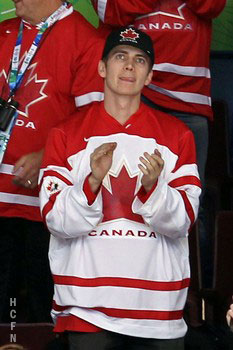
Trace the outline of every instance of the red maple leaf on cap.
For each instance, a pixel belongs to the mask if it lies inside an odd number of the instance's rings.
[[[135,39],[139,38],[139,35],[134,29],[130,28],[122,32],[121,33],[120,35],[125,39],[131,39],[135,40]]]

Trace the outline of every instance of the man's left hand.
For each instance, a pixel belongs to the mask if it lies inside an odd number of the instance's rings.
[[[139,158],[142,164],[137,165],[141,171],[142,171],[143,175],[141,182],[146,192],[149,192],[152,188],[156,182],[164,166],[164,162],[159,151],[156,149],[153,154],[149,154],[148,152],[145,152],[143,158],[142,156]]]

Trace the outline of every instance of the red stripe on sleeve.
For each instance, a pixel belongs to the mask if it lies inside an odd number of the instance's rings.
[[[186,185],[195,185],[201,188],[201,183],[199,179],[195,176],[183,176],[183,177],[176,179],[170,182],[169,181],[169,186],[173,187],[174,188]]]
[[[190,227],[194,224],[195,220],[195,217],[193,209],[191,204],[189,200],[185,191],[180,191],[179,189],[179,192],[181,195],[183,199],[186,210],[187,213],[190,219],[191,223]]]
[[[52,209],[55,202],[57,196],[60,192],[60,191],[55,193],[49,197],[49,201],[47,203],[43,208],[42,213],[42,217],[45,222],[46,222],[45,217],[46,219],[46,216]]]
[[[68,185],[73,185],[73,183],[69,181],[66,177],[62,176],[60,173],[53,170],[46,170],[43,175],[43,179],[48,176],[55,177],[59,179]]]

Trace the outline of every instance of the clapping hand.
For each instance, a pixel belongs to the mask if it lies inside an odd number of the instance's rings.
[[[155,149],[154,153],[150,154],[148,152],[144,152],[144,157],[142,156],[139,158],[142,164],[138,165],[139,169],[141,170],[143,174],[141,182],[146,192],[149,192],[152,188],[156,182],[163,169],[164,166],[164,162],[159,151]]]
[[[91,174],[89,178],[89,183],[92,190],[95,193],[98,189],[101,184],[103,179],[111,167],[112,163],[113,155],[113,153],[117,146],[117,142],[111,142],[109,143],[105,143],[96,148],[92,154],[90,156],[90,164],[92,173]]]

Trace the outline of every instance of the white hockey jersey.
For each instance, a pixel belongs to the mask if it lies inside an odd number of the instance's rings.
[[[182,122],[161,112],[156,112],[142,104],[137,112],[131,116],[124,126],[119,123],[106,112],[103,102],[94,104],[85,116],[80,112],[73,120],[53,129],[48,140],[40,178],[41,185],[40,198],[42,215],[51,233],[49,256],[55,286],[54,303],[52,314],[54,318],[72,314],[101,328],[122,334],[152,338],[181,338],[186,332],[186,326],[182,316],[190,277],[187,234],[197,215],[200,190],[200,183],[195,162],[195,148],[192,133]],[[101,143],[117,142],[112,165],[96,197],[92,194],[88,184],[88,176],[90,172],[90,155]],[[153,153],[157,148],[166,163],[154,189],[149,194],[145,194],[141,185],[141,174],[138,166],[139,158],[144,152]]]

